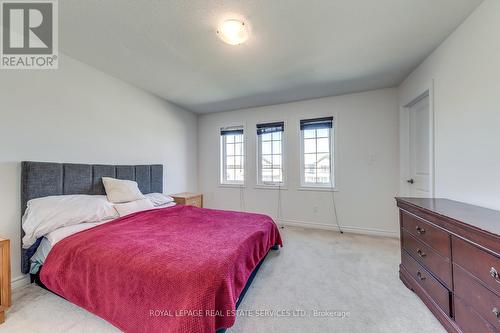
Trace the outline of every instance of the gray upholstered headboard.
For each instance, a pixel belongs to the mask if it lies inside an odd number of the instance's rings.
[[[46,196],[78,194],[98,195],[102,195],[106,194],[102,183],[102,177],[111,177],[120,179],[133,180],[137,182],[140,189],[143,193],[163,192],[163,165],[159,164],[153,165],[101,165],[36,162],[27,161],[22,163],[21,168],[21,216],[23,215],[29,200]],[[28,273],[30,264],[29,260],[39,246],[40,238],[30,249],[22,249],[21,268],[23,273]],[[22,236],[24,236],[22,229],[21,231]]]

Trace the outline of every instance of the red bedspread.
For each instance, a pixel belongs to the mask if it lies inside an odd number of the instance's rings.
[[[176,206],[171,208],[139,212],[65,238],[54,246],[43,265],[40,276],[46,287],[70,301],[105,319],[126,332],[178,332],[193,333],[202,332],[213,333],[218,329],[233,326],[235,319],[234,312],[236,302],[252,271],[274,244],[281,244],[280,234],[272,219],[264,215],[204,209],[187,206]]]

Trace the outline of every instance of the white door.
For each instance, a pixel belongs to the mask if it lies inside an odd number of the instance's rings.
[[[431,124],[429,104],[429,95],[419,100],[414,104],[409,107],[410,133],[410,176],[407,180],[409,187],[411,196],[418,197],[432,197],[431,184],[431,158],[430,135],[430,126]]]

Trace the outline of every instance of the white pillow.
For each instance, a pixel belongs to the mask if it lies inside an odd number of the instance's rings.
[[[167,195],[160,193],[148,193],[150,194],[145,194],[145,197],[149,199],[153,204],[156,207],[160,206],[173,202],[174,200],[173,198]]]
[[[67,226],[85,222],[97,222],[110,219],[117,218],[118,215],[112,204],[108,201],[104,195],[65,195],[61,196],[51,196],[34,199],[29,201],[24,215],[22,219],[22,227],[25,233],[23,240],[23,248],[29,248],[40,237],[63,226]]]
[[[143,200],[138,200],[130,202],[119,204],[115,204],[114,206],[116,210],[121,217],[127,215],[137,212],[142,211],[153,209],[155,208],[152,203],[149,199],[141,199]]]
[[[138,187],[137,182],[128,180],[121,180],[113,178],[106,177],[102,177],[102,181],[109,201],[113,203],[124,203],[139,200],[145,199],[145,196],[141,192]]]

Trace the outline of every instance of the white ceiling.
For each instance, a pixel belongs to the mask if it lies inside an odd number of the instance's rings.
[[[237,109],[388,87],[396,86],[480,4],[481,0],[220,0],[59,0],[60,16],[60,47],[63,52],[114,76],[160,96],[189,110],[200,113]],[[217,38],[215,28],[220,21],[234,16],[246,19],[251,28],[251,36],[247,43],[239,46],[226,45]]]

